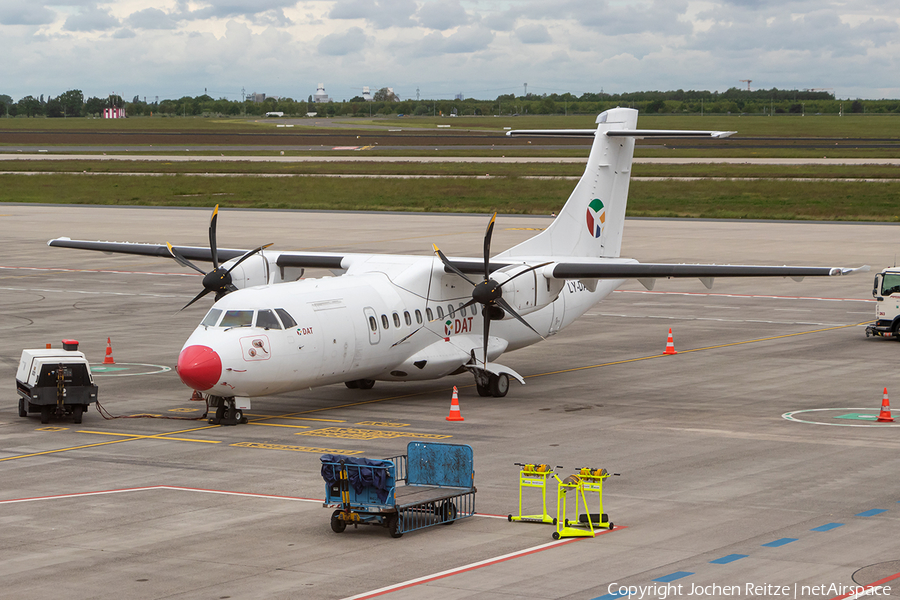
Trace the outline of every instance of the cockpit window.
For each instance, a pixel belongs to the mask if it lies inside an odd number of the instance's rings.
[[[257,314],[256,327],[268,329],[282,329],[281,325],[272,310],[265,310],[259,310]]]
[[[281,319],[281,320],[286,330],[287,329],[297,326],[296,322],[285,309],[281,308],[276,308],[275,311]]]
[[[214,327],[222,313],[222,310],[214,308],[208,312],[206,316],[201,323],[201,325],[209,327],[212,326]]]
[[[249,326],[252,324],[254,311],[250,310],[227,310],[220,324],[220,327],[234,327]]]

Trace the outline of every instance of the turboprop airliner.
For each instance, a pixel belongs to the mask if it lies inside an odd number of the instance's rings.
[[[246,250],[216,248],[217,206],[209,225],[210,248],[54,239],[49,246],[168,257],[203,274],[203,290],[184,308],[213,293],[216,301],[182,347],[176,366],[185,385],[207,395],[210,405],[218,407],[212,423],[233,424],[246,421],[242,412],[250,407],[251,398],[344,382],[348,388],[370,389],[376,381],[430,380],[468,371],[473,375],[479,395],[504,397],[512,379],[524,384],[521,374],[498,361],[502,354],[531,345],[560,332],[631,277],[651,289],[656,278],[698,277],[710,288],[715,277],[805,276],[837,276],[868,268],[639,263],[620,254],[635,139],[645,138],[723,138],[735,132],[638,130],[636,109],[615,108],[598,115],[595,130],[519,130],[507,135],[588,137],[593,139],[586,169],[561,211],[544,232],[491,257],[491,241],[496,215],[487,224],[482,258],[447,257],[436,245],[432,256],[272,251],[267,246]],[[307,268],[330,269],[337,277],[301,278]],[[206,273],[191,261],[211,261],[213,269]]]

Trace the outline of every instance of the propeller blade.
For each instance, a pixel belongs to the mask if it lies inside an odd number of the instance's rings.
[[[203,290],[181,309],[179,310],[184,310],[199,300],[206,295],[212,292],[213,290],[206,288]]]
[[[502,297],[495,299],[496,306],[497,305],[505,311],[511,314],[515,318],[530,329],[539,336],[542,340],[546,339],[536,330],[519,315]]]
[[[532,266],[525,270],[518,273],[509,279],[498,285],[498,287],[501,287],[507,283],[522,275],[537,269],[548,265],[553,264],[553,261],[549,261],[547,262]]]
[[[216,239],[216,228],[218,209],[218,203],[214,209],[211,219],[209,229],[209,237],[212,259],[214,270],[219,268],[219,264],[218,259]]]
[[[482,311],[484,324],[483,329],[483,349],[484,365],[486,366],[487,362],[487,358],[488,343],[490,327],[490,320],[491,322],[489,311],[487,310],[488,306],[484,306]]]
[[[172,256],[177,262],[183,266],[193,269],[203,275],[207,274],[185,258],[179,253],[178,253],[170,243],[166,242],[169,251]]]
[[[458,308],[453,308],[452,305],[448,316],[453,317],[457,311],[461,311],[470,306],[477,303],[477,301],[473,299],[469,300],[469,301]]]
[[[472,285],[475,286],[476,284],[457,268],[451,263],[437,246],[433,244],[434,251],[435,251],[441,260],[443,264],[453,272],[467,281]]]
[[[270,243],[247,252],[238,259],[233,266],[230,267],[227,272],[229,273],[242,262],[255,254],[260,252],[274,244]]]
[[[491,218],[487,227],[484,238],[484,278],[486,282],[489,278],[489,270],[490,248],[491,240],[495,221],[497,213],[495,212]]]

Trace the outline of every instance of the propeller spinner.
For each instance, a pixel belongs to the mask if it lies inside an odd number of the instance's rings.
[[[190,268],[204,275],[202,283],[204,289],[180,310],[183,310],[210,293],[215,293],[215,300],[219,300],[223,296],[238,289],[232,282],[231,272],[242,262],[272,245],[271,243],[258,247],[243,254],[231,267],[227,269],[219,264],[216,237],[216,229],[218,210],[217,204],[211,218],[209,229],[209,238],[213,270],[205,272],[181,255],[171,244],[167,242],[167,247],[174,260],[183,266]]]

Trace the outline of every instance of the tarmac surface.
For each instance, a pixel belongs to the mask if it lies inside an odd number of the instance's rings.
[[[503,399],[478,397],[469,374],[426,383],[377,383],[372,390],[351,390],[339,385],[254,400],[247,426],[210,426],[173,369],[182,344],[209,304],[177,312],[200,289],[199,277],[171,261],[48,248],[45,241],[55,237],[206,245],[209,210],[0,205],[0,329],[4,343],[0,360],[8,394],[0,407],[0,574],[5,598],[371,598],[477,598],[612,598],[631,585],[648,597],[841,598],[856,584],[900,585],[900,423],[874,424],[884,388],[900,397],[896,342],[865,337],[862,324],[872,320],[871,275],[895,261],[897,225],[836,223],[628,220],[622,254],[644,261],[872,266],[873,273],[802,281],[719,279],[709,291],[698,280],[658,281],[652,293],[633,280],[547,342],[504,356],[503,361],[527,378]],[[318,459],[323,452],[358,452],[372,459],[404,453],[408,441],[436,438],[474,447],[477,517],[392,538],[380,527],[331,532]],[[486,216],[222,210],[217,221],[220,246],[248,248],[273,241],[276,249],[428,253],[434,241],[449,255],[479,256]],[[563,465],[562,476],[586,465],[622,474],[607,481],[602,505],[617,528],[592,539],[552,541],[553,526],[507,522],[506,515],[518,511],[518,466],[523,461]],[[93,408],[80,424],[17,417],[13,378],[21,351],[65,339],[76,338],[95,367],[101,402],[111,415],[160,417],[104,420]],[[496,252],[530,236],[550,221],[544,217],[499,216],[493,237]],[[462,422],[446,422],[453,385],[459,386]],[[526,512],[540,512],[539,490],[525,490]],[[678,355],[662,355],[670,326]],[[109,337],[116,365],[102,365]],[[547,503],[555,515],[554,485]]]

